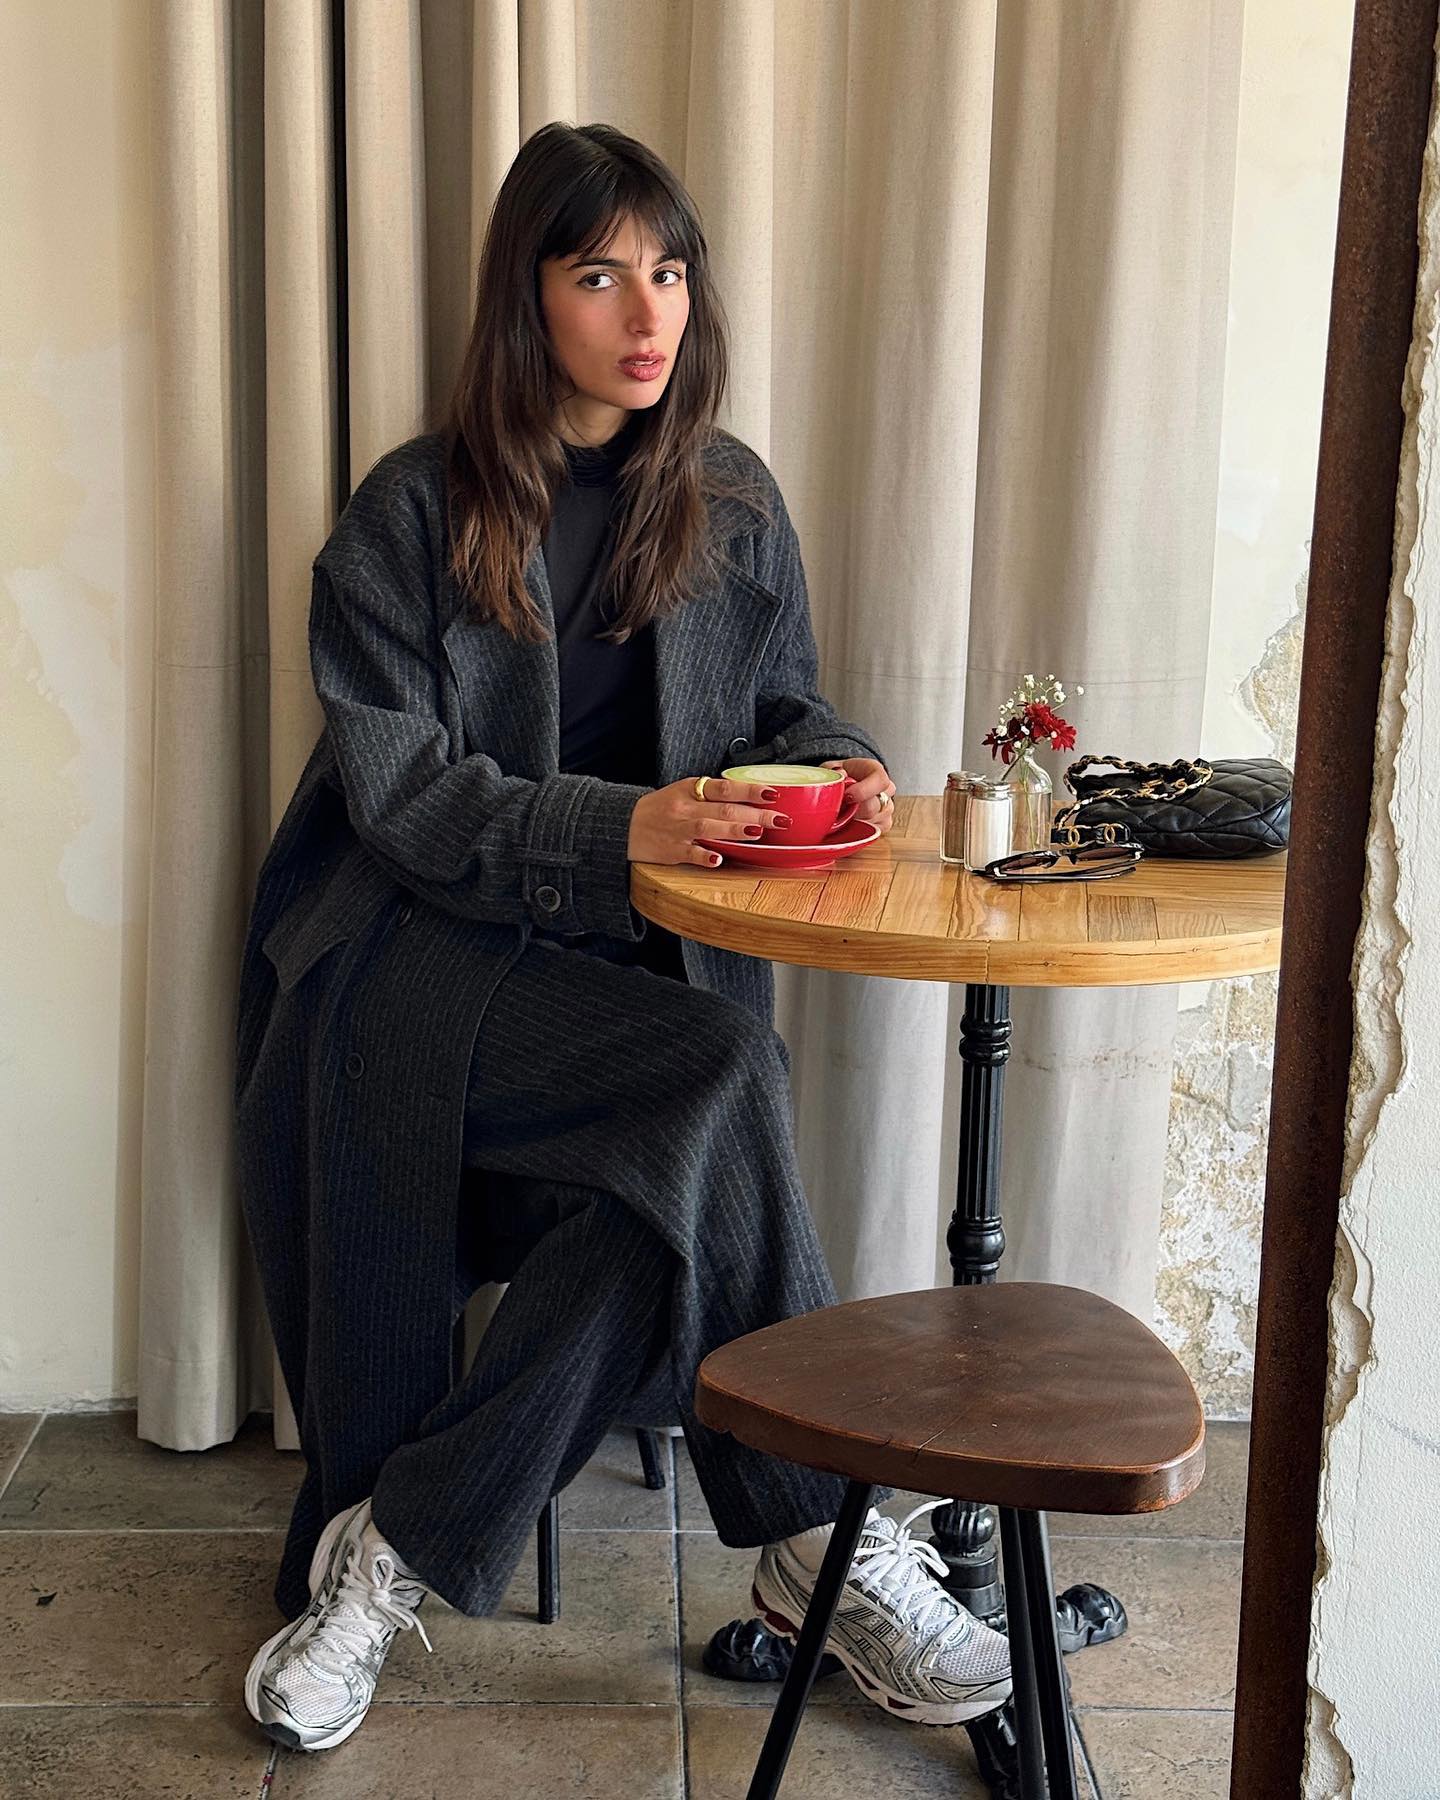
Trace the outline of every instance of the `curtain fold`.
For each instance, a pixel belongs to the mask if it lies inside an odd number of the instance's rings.
[[[266,751],[250,727],[265,716],[254,685],[264,660],[247,597],[264,579],[264,515],[243,472],[263,458],[264,344],[258,249],[246,230],[258,213],[256,145],[238,125],[245,99],[258,98],[254,35],[222,5],[157,8],[152,37],[153,154],[156,198],[155,339],[156,590],[152,812],[145,1006],[145,1064],[142,1109],[138,1432],[173,1448],[202,1448],[229,1438],[246,1413],[269,1395],[263,1310],[236,1197],[231,1122],[233,1004],[256,838],[264,822]]]
[[[784,183],[776,203],[782,330],[774,370],[775,470],[794,513],[807,564],[825,689],[843,714],[871,724],[901,792],[937,793],[962,755],[980,416],[995,5],[910,8],[816,6],[806,15],[815,31],[785,44]],[[935,1247],[954,1202],[954,1153],[942,1130],[955,1049],[947,1040],[948,986],[777,967],[777,1023],[792,1048],[801,1167],[842,1297],[929,1286],[950,1276]],[[814,46],[825,80],[808,80]]]
[[[1080,750],[1150,761],[1194,754],[1200,739],[1212,590],[1242,29],[1239,0],[1188,7],[1002,7],[996,57],[975,549],[965,744],[977,744],[1020,672],[1055,672],[1086,689],[1069,714],[1079,722]],[[1102,1293],[1148,1321],[1152,1314],[1178,993],[1169,988],[1016,991],[1004,1134],[1002,1194],[1011,1278],[1066,1281]],[[958,1041],[960,992],[951,1007],[951,1042]]]
[[[731,327],[734,371],[725,424],[766,457],[784,490],[803,545],[826,693],[880,738],[901,791],[938,793],[948,768],[974,765],[997,703],[1027,668],[1084,682],[1079,747],[1145,757],[1192,751],[1198,739],[1209,617],[1243,0],[1158,8],[1139,0],[907,0],[734,0],[345,0],[343,83],[331,65],[332,7],[322,0],[244,8],[232,0],[156,0],[158,623],[143,1180],[141,1436],[181,1449],[222,1441],[273,1392],[268,1339],[236,1202],[229,1124],[233,1004],[244,921],[260,857],[320,726],[308,670],[309,565],[333,523],[336,491],[433,418],[459,365],[491,198],[525,136],[552,118],[613,121],[671,161],[701,206]],[[801,1167],[842,1294],[877,1293],[949,1279],[941,1240],[954,1195],[960,989],[778,967],[778,1023],[792,1049]],[[1150,1316],[1175,1009],[1174,989],[1014,994],[1016,1029],[1006,1114],[1007,1274],[1075,1280]],[[344,208],[337,214],[333,146],[337,85],[344,102]],[[277,1434],[295,1441],[276,1376]]]

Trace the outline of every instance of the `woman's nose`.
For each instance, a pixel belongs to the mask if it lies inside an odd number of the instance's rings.
[[[647,307],[637,306],[632,313],[631,324],[632,330],[646,337],[652,337],[658,334],[663,324],[663,315],[657,304],[653,303]]]

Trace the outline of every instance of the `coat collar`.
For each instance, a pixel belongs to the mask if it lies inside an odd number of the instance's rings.
[[[727,723],[742,720],[734,729],[753,730],[753,686],[784,603],[732,560],[721,579],[694,596],[673,614],[655,620],[657,786],[708,768],[716,739],[728,736]],[[525,570],[525,584],[547,626],[548,638],[540,644],[520,643],[492,621],[475,621],[458,601],[441,638],[458,687],[469,750],[484,751],[507,772],[537,780],[558,771],[560,740],[560,684],[552,598],[543,553],[538,547]]]

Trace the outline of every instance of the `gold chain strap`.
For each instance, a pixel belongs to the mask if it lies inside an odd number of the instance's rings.
[[[1072,795],[1077,794],[1074,778],[1093,766],[1111,766],[1146,778],[1134,786],[1103,788],[1079,798],[1055,816],[1054,835],[1072,846],[1079,843],[1078,815],[1084,807],[1101,800],[1172,799],[1205,785],[1213,776],[1213,765],[1202,759],[1180,759],[1168,764],[1135,762],[1110,756],[1087,755],[1066,767],[1064,780]],[[1096,828],[1102,842],[1116,830],[1116,826],[1102,826]]]

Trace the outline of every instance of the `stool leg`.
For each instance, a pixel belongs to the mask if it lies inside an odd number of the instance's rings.
[[[851,1480],[848,1486],[812,1595],[786,1677],[747,1794],[747,1800],[775,1800],[816,1674],[830,1627],[874,1493],[874,1485]]]
[[[537,1521],[538,1590],[538,1617],[541,1624],[550,1624],[559,1617],[560,1607],[559,1534],[559,1494],[551,1496]]]
[[[659,1434],[650,1430],[637,1428],[635,1433],[640,1454],[646,1489],[657,1491],[666,1488],[666,1478],[661,1458]]]
[[[1019,1513],[1003,1506],[999,1511],[1006,1603],[1007,1628],[1010,1641],[1021,1800],[1046,1800],[1047,1791],[1034,1640],[1029,1593],[1042,1582],[1039,1571],[1028,1568],[1021,1537]],[[1040,1588],[1048,1603],[1048,1589]]]
[[[1020,1512],[1018,1526],[1026,1568],[1026,1594],[1039,1691],[1041,1726],[1049,1775],[1051,1800],[1078,1800],[1067,1686],[1059,1645],[1045,1517],[1041,1512]]]

